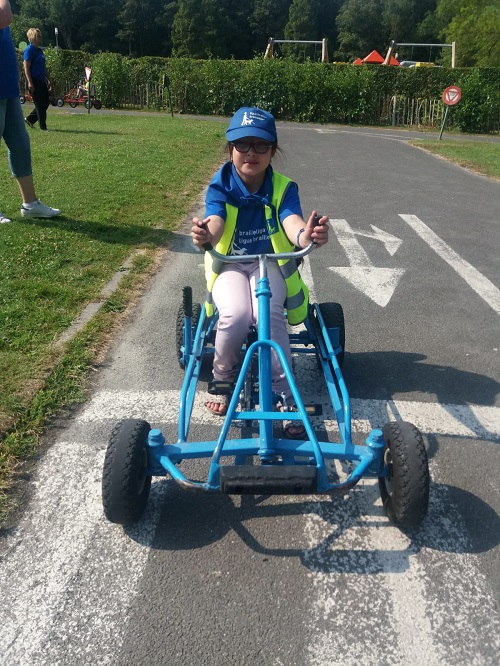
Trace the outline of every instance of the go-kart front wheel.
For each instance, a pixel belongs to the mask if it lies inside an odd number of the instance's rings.
[[[390,422],[385,425],[382,431],[385,442],[384,459],[387,476],[379,477],[379,488],[385,512],[390,521],[402,529],[416,528],[422,522],[426,515],[428,507],[430,481],[427,456],[424,444],[420,433],[416,427],[410,423],[404,422]]]
[[[143,513],[148,499],[152,477],[147,474],[148,466],[148,456],[147,439],[151,427],[145,420],[126,419],[119,422],[112,431],[105,456],[102,481],[102,497],[104,512],[108,520],[114,523],[125,525],[139,520]]]
[[[74,101],[70,101],[69,104],[71,108],[76,108],[78,105],[78,103]]]

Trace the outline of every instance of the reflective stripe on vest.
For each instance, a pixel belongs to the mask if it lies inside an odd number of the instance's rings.
[[[288,320],[291,325],[300,324],[308,315],[308,288],[302,280],[297,269],[297,259],[284,259],[277,262],[285,281],[287,293],[285,305]],[[275,253],[291,252],[295,246],[289,240],[278,218],[278,212],[287,188],[291,180],[276,172],[273,172],[273,190],[271,206],[265,205],[265,215],[270,239]],[[227,213],[222,237],[216,247],[216,251],[224,255],[228,253],[233,243],[236,227],[238,212],[238,208],[229,204],[225,204]],[[223,262],[213,258],[209,253],[205,253],[205,274],[207,283],[206,310],[208,316],[212,316],[214,311],[213,307],[212,290],[216,279],[223,267]]]

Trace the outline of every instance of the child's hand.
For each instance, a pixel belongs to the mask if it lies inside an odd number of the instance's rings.
[[[198,248],[203,249],[203,246],[207,243],[211,243],[212,235],[209,230],[207,224],[210,218],[207,218],[203,221],[196,217],[193,220],[193,224],[191,234],[193,242]]]
[[[320,217],[319,221],[315,224],[315,220],[317,213],[313,211],[308,220],[304,231],[300,237],[300,243],[301,247],[306,247],[311,241],[320,247],[328,242],[328,224],[329,218],[325,216]]]

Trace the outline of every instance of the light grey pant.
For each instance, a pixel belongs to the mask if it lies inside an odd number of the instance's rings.
[[[215,282],[212,295],[219,313],[219,317],[215,344],[214,367],[214,379],[222,381],[234,381],[238,373],[240,362],[240,350],[250,327],[257,324],[258,316],[257,298],[255,292],[259,275],[259,262],[226,264]],[[291,353],[284,309],[286,294],[286,287],[284,279],[276,262],[268,261],[268,276],[272,295],[270,304],[271,338],[282,348],[291,367]],[[273,350],[272,355],[272,388],[278,393],[284,393],[288,398],[290,391],[284,373],[276,355]]]

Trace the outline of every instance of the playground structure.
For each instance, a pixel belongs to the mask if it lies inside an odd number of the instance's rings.
[[[326,37],[319,41],[311,40],[277,40],[271,37],[268,42],[264,56],[264,58],[269,58],[273,57],[274,53],[274,45],[277,44],[289,43],[292,44],[310,44],[321,45],[322,49],[321,62],[327,63],[329,62],[328,58],[327,41]]]
[[[388,51],[382,64],[387,65],[391,64],[391,58],[393,58],[396,47],[428,47],[431,49],[434,47],[447,47],[451,48],[451,67],[455,69],[456,57],[456,45],[455,41],[450,44],[440,44],[418,43],[399,43],[391,39]]]

